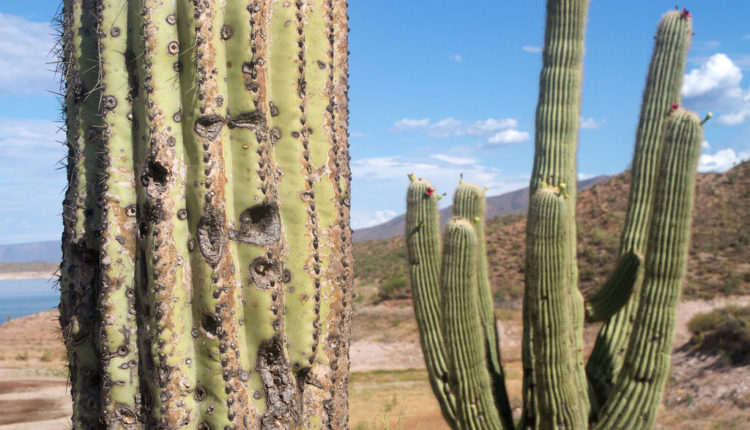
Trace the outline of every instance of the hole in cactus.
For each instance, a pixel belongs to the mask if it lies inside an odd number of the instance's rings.
[[[195,133],[200,137],[207,140],[213,140],[218,137],[224,124],[224,118],[218,115],[207,115],[200,117],[195,121],[194,128]]]
[[[197,386],[194,395],[195,400],[200,401],[198,402],[205,400],[206,398],[206,392],[205,388],[201,386]]]
[[[201,326],[209,338],[216,338],[218,329],[219,323],[215,316],[210,314],[204,314],[201,319]]]
[[[136,415],[134,411],[128,406],[123,404],[121,404],[117,407],[116,411],[118,419],[123,423],[127,425],[132,425],[136,423]]]
[[[224,247],[224,238],[223,233],[224,219],[220,212],[211,207],[207,206],[204,214],[199,221],[197,233],[198,244],[201,252],[208,263],[215,263],[219,261],[223,253]]]
[[[278,270],[274,261],[265,257],[256,257],[251,263],[249,269],[252,282],[255,286],[261,289],[266,289],[275,285],[276,280],[278,277]]]
[[[229,235],[230,239],[259,246],[265,246],[273,244],[280,240],[281,224],[278,207],[272,204],[263,203],[250,207],[242,212],[239,220],[240,224],[238,230],[230,230]]]
[[[227,126],[230,128],[237,128],[260,129],[265,126],[265,119],[262,113],[256,110],[256,111],[247,112],[241,113],[234,117],[230,117],[227,122]]]
[[[279,334],[259,344],[256,367],[266,395],[266,410],[261,422],[275,423],[288,423],[298,410],[299,393],[290,372],[290,366],[284,354],[284,341]]]

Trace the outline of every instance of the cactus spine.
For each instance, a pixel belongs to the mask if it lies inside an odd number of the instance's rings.
[[[608,281],[585,304],[578,288],[575,234],[576,177],[575,162],[581,86],[584,32],[588,0],[548,0],[545,40],[536,123],[535,152],[527,223],[523,352],[524,382],[521,429],[637,429],[652,428],[668,374],[675,312],[685,268],[694,190],[694,178],[702,137],[702,123],[696,115],[679,108],[679,92],[692,30],[688,11],[666,13],[659,25],[637,132],[628,214],[616,270]],[[492,351],[498,336],[487,329],[491,297],[481,283],[484,269],[466,248],[483,253],[482,241],[484,220],[464,208],[481,206],[464,197],[465,184],[459,185],[454,204],[456,216],[447,227],[439,286],[433,269],[439,262],[436,204],[415,198],[428,182],[412,178],[407,201],[407,246],[409,251],[417,317],[429,373],[446,417],[453,428],[514,428],[504,387],[499,378],[489,378],[500,355]],[[584,320],[605,322],[587,366],[584,366],[582,330]],[[435,297],[442,307],[421,305],[423,296]],[[494,394],[496,411],[487,411],[485,399]],[[433,244],[429,248],[412,239],[421,234]],[[425,327],[429,327],[429,339],[445,338],[443,342],[426,342]],[[448,364],[436,370],[434,357]],[[484,363],[475,363],[475,357],[484,354]],[[433,276],[420,276],[430,266]],[[429,234],[421,229],[429,219]],[[434,321],[443,318],[442,328]],[[454,337],[460,333],[463,343]]]
[[[217,2],[93,0],[65,0],[62,18],[69,187],[65,196],[60,318],[69,356],[74,428],[227,428],[326,427],[343,428],[347,422],[348,351],[351,311],[352,277],[347,129],[347,2],[339,0]]]

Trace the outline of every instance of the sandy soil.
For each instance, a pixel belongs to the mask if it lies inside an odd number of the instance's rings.
[[[57,325],[55,311],[48,311],[0,324],[0,412],[0,430],[19,429],[63,429],[69,426],[70,403],[64,376],[64,350]],[[358,311],[355,319],[354,336],[350,351],[352,372],[365,372],[376,370],[420,369],[424,366],[412,310],[407,301],[367,306]],[[750,407],[750,366],[719,372],[712,372],[716,365],[713,358],[696,358],[677,353],[673,357],[674,365],[672,382],[665,398],[665,405],[676,408],[698,404],[705,410],[718,399]],[[679,347],[691,337],[685,325],[693,315],[732,303],[743,304],[750,303],[750,296],[725,298],[708,301],[687,301],[680,304],[674,346]],[[522,329],[518,318],[499,323],[503,358],[511,370],[519,366]],[[587,341],[595,333],[596,327],[591,327],[587,332]],[[706,389],[713,384],[715,389]]]

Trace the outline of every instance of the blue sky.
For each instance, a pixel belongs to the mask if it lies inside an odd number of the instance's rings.
[[[350,140],[353,172],[352,225],[355,229],[377,224],[403,212],[408,172],[432,179],[438,191],[450,194],[462,172],[467,180],[490,186],[490,194],[498,194],[526,186],[532,165],[534,116],[543,37],[544,1],[433,1],[350,0]],[[48,23],[58,8],[58,0],[31,0],[0,3],[0,195],[0,244],[59,239],[61,230],[60,209],[66,179],[58,164],[65,154],[58,131],[60,118],[58,101],[50,92],[59,88],[50,53],[55,40],[55,29]],[[675,6],[675,1],[641,0],[622,2],[592,0],[587,31],[581,130],[578,156],[580,177],[619,173],[630,165],[641,96],[657,23],[662,14]],[[707,124],[700,171],[724,171],[741,160],[750,158],[750,77],[750,11],[745,0],[694,0],[683,5],[694,14],[694,35],[683,91],[684,104],[702,115],[713,110],[715,118]]]

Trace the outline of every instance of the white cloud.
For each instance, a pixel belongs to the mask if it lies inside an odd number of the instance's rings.
[[[454,55],[450,55],[449,58],[450,60],[458,63],[462,62],[462,56],[459,54],[452,54]]]
[[[495,133],[487,140],[489,144],[494,145],[508,144],[519,143],[527,141],[530,139],[530,134],[526,132],[521,132],[517,130],[509,129]]]
[[[750,34],[746,34],[748,35],[745,35],[741,38],[744,39],[750,39]]]
[[[47,240],[59,238],[62,224],[60,216],[65,184],[65,172],[58,163],[68,154],[66,148],[56,140],[64,139],[63,132],[58,132],[59,124],[53,121],[37,120],[25,120],[0,118],[0,178],[0,194],[4,199],[0,209],[0,243],[17,243],[34,240]]]
[[[457,157],[443,154],[433,154],[429,157],[451,164],[460,165],[474,164],[476,160],[472,158],[461,157]]]
[[[698,168],[698,172],[707,172],[711,171],[716,172],[723,172],[733,167],[743,161],[750,159],[750,152],[742,152],[738,154],[731,148],[728,148],[717,151],[716,153],[712,154],[705,153],[700,156]]]
[[[357,217],[352,216],[351,226],[354,230],[371,227],[377,225],[387,222],[397,215],[396,211],[392,210],[379,210],[365,215],[361,215]]]
[[[429,138],[440,139],[468,136],[485,139],[491,144],[506,143],[516,143],[523,142],[529,139],[529,133],[517,131],[518,121],[512,118],[496,119],[492,118],[476,121],[462,121],[449,117],[432,123],[427,119],[412,119],[406,118],[396,121],[389,131],[398,132],[415,130],[424,131]]]
[[[580,172],[577,174],[577,178],[579,181],[583,181],[594,177],[595,175]]]
[[[581,117],[580,123],[580,127],[583,129],[596,129],[603,125],[605,121],[604,119],[600,120],[597,120],[593,118],[585,118]]]
[[[52,51],[56,43],[55,30],[51,24],[31,22],[21,17],[4,14],[0,14],[0,95],[16,95],[39,94],[58,89],[59,85],[55,76],[53,65],[48,63],[58,60],[53,56]]]
[[[721,115],[717,119],[717,124],[731,126],[739,125],[749,120],[750,120],[750,106],[746,107],[736,112]]]
[[[701,149],[706,151],[711,149],[711,147],[708,141],[704,140],[701,143]]]
[[[413,173],[418,176],[430,179],[439,190],[452,190],[462,174],[467,181],[491,187],[492,193],[498,194],[527,186],[528,174],[518,177],[504,173],[499,169],[478,164],[459,164],[427,163],[420,160],[397,156],[387,156],[352,160],[351,165],[353,180],[357,183],[365,183],[378,184],[379,188],[383,188],[390,181],[406,181],[408,174]]]
[[[395,133],[404,131],[413,130],[424,129],[429,123],[429,118],[419,119],[413,119],[405,118],[395,122],[393,126],[388,130]]]
[[[538,53],[542,52],[542,47],[536,46],[523,46],[522,49],[527,52],[536,53]]]
[[[744,90],[741,86],[743,75],[741,69],[725,54],[719,53],[710,57],[698,68],[692,70],[684,76],[682,91],[685,106],[695,110],[710,110],[718,112],[716,124],[729,126],[738,125],[750,119],[750,91]]]

